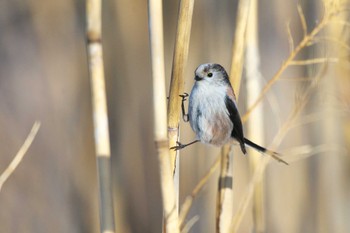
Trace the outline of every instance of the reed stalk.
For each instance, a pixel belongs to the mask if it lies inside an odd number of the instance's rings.
[[[218,233],[229,232],[230,223],[233,216],[233,153],[234,152],[230,153],[232,146],[226,145],[221,149],[220,162],[220,174],[219,178],[217,199],[216,206],[216,232]]]
[[[243,65],[245,52],[246,40],[246,35],[247,25],[250,8],[251,0],[240,0],[238,4],[237,19],[237,23],[236,25],[234,41],[232,53],[232,58],[230,74],[231,82],[233,86],[237,99],[240,91],[240,87],[242,76]]]
[[[150,40],[152,66],[153,88],[154,127],[154,134],[156,147],[158,155],[160,171],[160,180],[163,204],[164,230],[168,233],[179,233],[178,214],[174,186],[169,149],[169,145],[167,127],[167,115],[166,100],[165,79],[164,64],[163,25],[162,2],[161,0],[148,0],[149,16]]]
[[[277,80],[279,80],[283,72],[292,64],[298,54],[306,47],[317,43],[317,37],[322,30],[343,10],[340,4],[333,4],[337,1],[331,1],[325,7],[325,12],[320,22],[308,33],[307,27],[305,21],[305,17],[301,8],[298,5],[298,11],[304,34],[303,38],[294,49],[294,43],[290,33],[288,33],[290,38],[289,39],[291,50],[289,55],[272,79],[267,83],[257,98],[246,113],[242,120],[245,122],[252,112],[257,106],[267,92]],[[286,121],[284,123],[275,136],[270,148],[275,149],[280,143],[292,126],[296,124],[298,117],[303,109],[304,109],[310,98],[311,93],[316,89],[319,84],[321,78],[325,72],[326,62],[322,63],[317,75],[311,80],[309,86],[299,93],[296,93],[296,102]],[[242,201],[232,222],[231,228],[231,232],[237,232],[251,200],[253,196],[255,186],[260,180],[262,175],[263,175],[267,165],[271,158],[267,156],[256,168],[250,182],[248,190]],[[313,57],[309,60],[302,61],[304,65],[313,64]],[[334,39],[338,45],[339,39],[334,38]]]
[[[275,82],[277,82],[286,69],[292,64],[294,60],[301,51],[306,47],[318,42],[317,36],[331,21],[341,10],[336,6],[328,6],[330,7],[325,7],[325,11],[321,20],[313,29],[309,34],[305,23],[305,17],[300,7],[298,7],[298,11],[301,22],[303,29],[304,35],[302,40],[298,43],[296,47],[294,47],[294,42],[289,29],[288,30],[289,40],[291,52],[290,53],[281,66],[274,75],[268,82],[264,87],[257,98],[252,104],[242,118],[242,122],[246,122],[248,118],[252,112],[258,105],[262,100],[267,92],[268,92]],[[332,38],[337,43],[340,41],[335,38]]]
[[[183,94],[184,90],[184,81],[185,83],[184,75],[185,69],[187,62],[189,46],[193,12],[194,0],[181,0],[180,2],[176,36],[175,40],[175,44],[173,60],[171,80],[169,97],[168,110],[168,131],[169,143],[170,147],[176,146],[176,142],[179,137],[179,124],[181,112],[181,99],[178,95]],[[172,150],[170,153],[171,161],[171,165],[174,171],[176,166],[176,156],[177,152]]]
[[[270,148],[276,149],[291,128],[290,126],[295,124],[300,114],[310,99],[311,93],[315,91],[320,81],[320,79],[324,74],[324,69],[321,69],[317,75],[306,89],[299,93],[299,97],[294,106],[289,114],[287,119],[279,130],[275,136]],[[238,232],[239,227],[248,209],[249,204],[252,199],[254,193],[254,189],[257,183],[261,181],[261,177],[264,174],[265,170],[271,159],[271,157],[264,157],[264,158],[255,169],[250,182],[246,193],[238,208],[237,212],[232,222],[231,227],[231,232],[235,233]]]
[[[221,156],[220,177],[218,191],[216,213],[216,233],[224,233],[229,232],[231,220],[230,219],[233,215],[233,204],[232,206],[233,198],[232,194],[233,192],[233,153],[227,153],[231,150],[229,145],[225,145],[222,149]],[[237,99],[238,99],[240,86],[242,75],[242,71],[244,58],[245,42],[246,29],[250,4],[250,0],[240,0],[238,5],[237,20],[234,43],[233,45],[232,58],[230,77]]]
[[[181,99],[178,95],[183,94],[185,81],[184,76],[185,69],[187,62],[191,30],[194,0],[180,0],[177,27],[174,50],[172,69],[168,107],[168,135],[170,147],[174,147],[179,139],[179,124],[181,112]],[[171,167],[173,171],[175,188],[177,212],[179,207],[179,169],[179,156],[180,150],[176,151],[172,150],[170,152]]]
[[[111,172],[111,159],[108,122],[107,106],[104,71],[102,47],[102,35],[101,26],[102,22],[101,15],[101,0],[87,0],[86,5],[87,29],[87,39],[88,61],[90,81],[91,85],[94,128],[95,149],[96,153],[97,171],[99,190],[100,227],[100,231],[104,233],[111,233],[115,232],[114,214],[113,205],[113,198]]]
[[[249,205],[249,202],[253,195],[256,183],[260,182],[263,173],[270,159],[271,158],[264,158],[254,172],[246,195],[244,199],[241,203],[236,215],[232,221],[230,232],[237,232],[239,226],[242,220],[243,216]],[[191,194],[185,201],[182,206],[180,215],[181,217],[181,225],[183,225],[187,214],[194,200],[207,182],[214,173],[215,169],[220,165],[220,161],[218,160],[212,164],[209,171],[200,180]],[[341,9],[337,11],[331,10],[328,14],[324,14],[323,18],[310,33],[307,33],[307,39],[304,38],[301,42],[297,44],[298,53],[304,48],[309,45],[305,40],[309,42],[313,41],[318,33],[329,23],[341,23],[342,25],[349,26],[345,23],[336,19],[331,21],[336,12],[341,12]],[[293,59],[289,59],[288,64],[284,63],[274,77],[278,76],[275,81],[279,80],[281,75],[286,68],[291,65],[306,65],[318,63],[323,64],[330,61],[331,62],[338,61],[340,58],[325,58],[315,59],[313,58],[299,62],[294,59],[296,57],[294,43],[290,32],[289,34],[289,40],[291,45],[292,45],[289,57],[293,57]],[[295,106],[294,110],[290,114],[289,120],[287,122],[281,129],[275,139],[274,146],[277,146],[279,142],[288,131],[293,127],[300,124],[294,119],[305,105],[303,103],[298,106]],[[316,78],[312,77],[302,78],[302,80],[308,81],[318,79],[323,74],[319,74]],[[308,155],[303,156],[302,158],[306,158],[311,155],[318,152],[313,150],[308,150]],[[303,20],[303,16],[302,11],[298,10],[301,20]],[[248,112],[245,116],[244,120],[247,120],[251,112]],[[311,87],[303,93],[309,94]],[[264,88],[270,88],[270,84],[266,84],[269,86]],[[263,95],[266,93],[260,93],[259,96]],[[301,48],[299,48],[301,43],[303,44]],[[304,100],[305,104],[308,101]],[[252,110],[256,108],[255,107],[250,109]],[[301,159],[299,156],[297,160]]]
[[[258,42],[258,27],[257,23],[258,13],[258,4],[257,0],[251,0],[251,7],[248,20],[246,38],[246,54],[245,65],[247,84],[246,82],[247,97],[246,101],[248,106],[250,106],[258,96],[258,94],[262,87],[263,78],[260,69],[260,58]],[[264,203],[264,176],[262,176],[260,181],[255,184],[253,202],[253,232],[260,233],[265,232]],[[247,135],[251,140],[263,145],[264,143],[264,127],[263,122],[264,116],[262,103],[256,107],[254,112],[247,125]],[[261,157],[259,153],[253,150],[249,151],[249,161],[251,173],[254,174],[255,170],[261,161]]]

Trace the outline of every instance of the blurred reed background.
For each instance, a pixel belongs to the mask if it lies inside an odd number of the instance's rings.
[[[35,120],[41,120],[41,128],[26,156],[0,192],[0,232],[99,232],[98,198],[93,136],[91,95],[88,74],[85,31],[85,1],[43,1],[3,0],[0,4],[0,139],[0,173],[6,168],[22,144]],[[308,65],[291,64],[267,93],[262,103],[264,118],[263,144],[272,146],[283,154],[290,165],[286,166],[273,161],[266,166],[264,182],[264,230],[255,229],[251,201],[243,217],[237,232],[302,232],[327,232],[344,233],[350,231],[350,204],[349,159],[350,131],[349,108],[350,101],[348,1],[331,1],[341,4],[343,11],[327,22],[314,40],[310,40],[295,60],[326,58],[318,61],[309,60]],[[154,145],[153,130],[151,62],[149,44],[147,1],[122,1],[103,1],[103,40],[108,101],[115,196],[114,202],[117,232],[162,232],[162,203],[160,193],[158,161]],[[295,47],[305,38],[297,6],[299,1],[305,15],[308,34],[323,20],[324,4],[321,0],[298,1],[260,0],[258,7],[258,41],[263,85],[275,75],[289,55],[290,43],[286,25],[289,24]],[[185,91],[190,92],[193,82],[193,72],[200,63],[215,62],[230,70],[232,45],[236,23],[237,1],[228,0],[214,1],[195,1],[188,61],[185,74]],[[180,204],[186,198],[217,157],[221,149],[198,144],[181,151],[180,168]],[[187,219],[200,216],[189,232],[215,232],[215,216],[218,170],[196,198]],[[163,1],[166,76],[169,87],[179,1]],[[252,180],[248,159],[237,150],[234,157],[234,211],[238,211]],[[283,125],[299,107],[300,115],[285,136],[274,139]],[[246,105],[247,90],[244,70],[239,101],[241,116],[250,107]],[[194,137],[189,125],[181,122],[181,141],[188,142]],[[325,1],[326,11],[334,6]],[[248,120],[254,117],[254,111]]]

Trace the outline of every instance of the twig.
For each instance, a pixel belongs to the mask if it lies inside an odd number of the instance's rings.
[[[8,179],[18,166],[22,160],[27,151],[31,145],[40,127],[41,123],[38,121],[36,121],[33,126],[30,132],[20,149],[17,153],[16,155],[9,165],[5,170],[0,176],[0,192],[3,186],[3,185],[6,181]]]
[[[195,216],[188,221],[181,231],[181,233],[188,233],[195,223],[199,220],[199,216],[195,215],[197,216]]]
[[[251,113],[264,97],[267,92],[277,80],[279,80],[283,72],[289,67],[290,63],[299,53],[302,49],[306,47],[309,43],[313,41],[316,36],[328,23],[334,14],[333,15],[334,11],[328,12],[327,10],[319,23],[310,33],[303,37],[301,41],[289,55],[285,61],[273,77],[269,81],[265,86],[256,100],[249,108],[245,114],[242,118],[242,122],[246,122],[248,118]]]
[[[299,102],[295,104],[293,109],[289,114],[288,119],[280,129],[274,138],[271,148],[273,149],[276,148],[289,130],[290,128],[289,126],[293,124],[297,118],[299,114],[305,106],[308,101],[312,91],[314,90],[321,77],[325,71],[325,65],[323,67],[310,85],[304,91],[300,96]],[[231,230],[233,233],[237,232],[241,222],[247,210],[253,194],[256,183],[260,181],[260,177],[261,177],[265,170],[267,165],[271,159],[271,157],[265,157],[255,171],[253,176],[248,187],[247,193],[244,197],[238,208],[237,213],[232,221]]]
[[[310,157],[314,155],[322,153],[328,151],[341,152],[345,154],[348,153],[348,152],[345,147],[342,147],[338,145],[334,145],[330,144],[326,143],[328,144],[321,144],[313,147],[309,145],[305,145],[294,148],[292,148],[287,151],[283,151],[283,153],[290,163],[294,163]]]
[[[287,27],[287,31],[289,46],[289,51],[291,54],[294,50],[294,42],[292,34],[290,27],[290,22],[287,22],[286,29]]]
[[[323,63],[330,62],[339,62],[339,59],[337,58],[328,58],[324,57],[326,58],[316,58],[304,60],[295,60],[290,62],[290,65],[307,65]]]
[[[337,38],[324,36],[322,37],[316,37],[312,39],[314,40],[310,41],[310,44],[309,45],[318,43],[324,41],[328,41],[333,42],[341,46],[345,49],[349,51],[347,52],[350,52],[350,46],[345,42],[341,41]]]
[[[305,16],[303,12],[303,10],[299,2],[297,5],[297,8],[300,19],[302,26],[304,37],[307,36],[307,26]]]

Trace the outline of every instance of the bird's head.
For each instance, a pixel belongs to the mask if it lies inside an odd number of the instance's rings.
[[[229,82],[229,79],[227,73],[223,67],[221,65],[213,63],[208,63],[206,64],[202,64],[198,66],[195,72],[195,78],[194,78],[197,82],[211,84],[225,84]]]

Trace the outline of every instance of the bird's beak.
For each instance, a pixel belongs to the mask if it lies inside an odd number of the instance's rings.
[[[197,75],[196,75],[194,79],[197,81],[199,81],[203,79]]]

